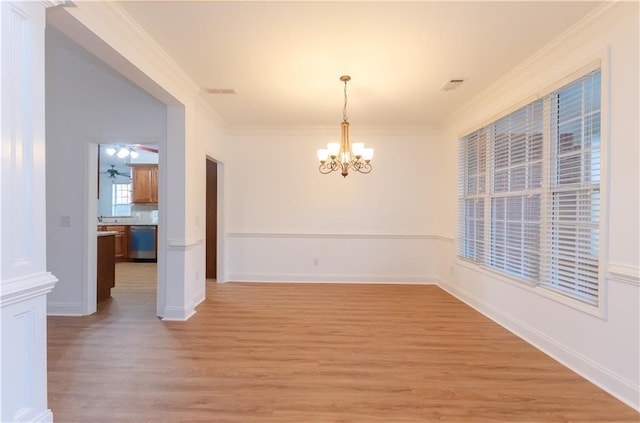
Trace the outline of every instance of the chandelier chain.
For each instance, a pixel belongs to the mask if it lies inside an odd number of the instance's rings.
[[[347,80],[345,80],[344,83],[344,97],[343,116],[343,122],[347,122],[348,119],[347,114]]]

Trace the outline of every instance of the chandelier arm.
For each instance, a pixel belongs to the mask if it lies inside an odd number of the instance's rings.
[[[341,168],[341,167],[337,160],[331,160],[324,163],[320,163],[319,170],[321,174],[328,174],[333,172],[336,171]]]
[[[367,174],[371,172],[372,170],[372,165],[369,163],[365,163],[359,162],[357,167],[354,167],[354,170],[360,173]]]

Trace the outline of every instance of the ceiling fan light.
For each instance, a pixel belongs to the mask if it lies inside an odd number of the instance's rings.
[[[117,156],[120,158],[126,158],[128,155],[129,157],[130,152],[128,149],[123,147],[118,151]]]

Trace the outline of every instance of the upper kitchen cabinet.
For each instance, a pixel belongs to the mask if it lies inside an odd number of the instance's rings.
[[[154,164],[128,164],[132,169],[132,203],[153,204],[157,204],[158,200],[158,165]]]

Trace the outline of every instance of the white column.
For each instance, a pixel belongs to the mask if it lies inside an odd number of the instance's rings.
[[[0,6],[0,138],[0,315],[1,319],[0,346],[0,422],[52,422],[52,412],[47,408],[46,355],[46,294],[52,290],[57,280],[46,268],[45,188],[44,51],[45,9],[55,3],[41,2],[1,1]]]

